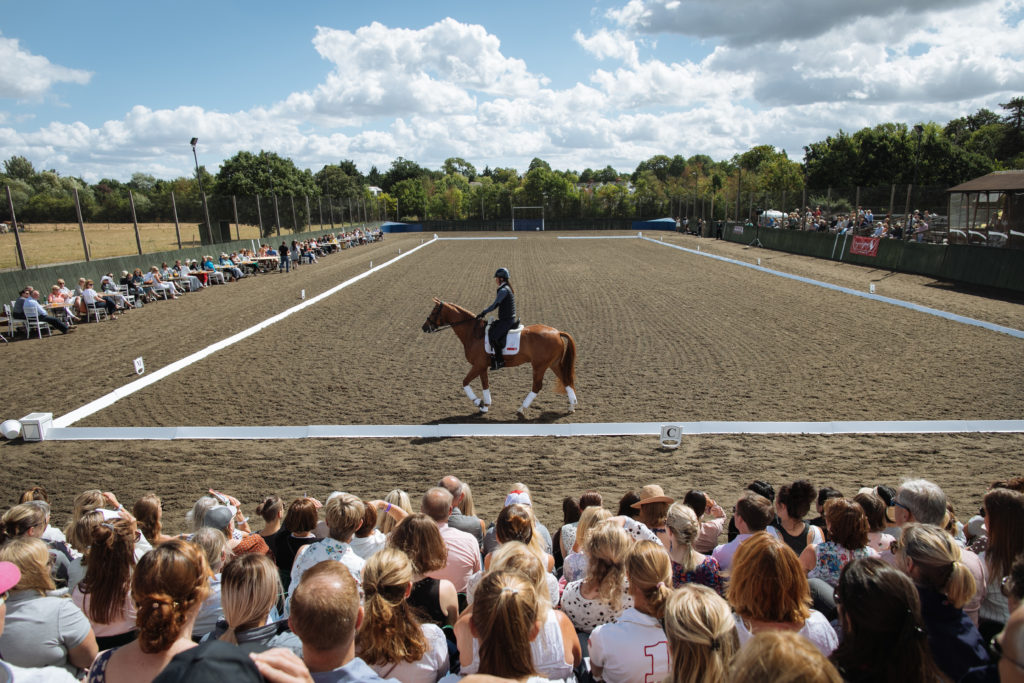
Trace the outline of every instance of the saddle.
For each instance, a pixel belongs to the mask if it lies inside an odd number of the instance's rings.
[[[518,326],[509,330],[506,337],[505,346],[502,352],[503,355],[508,356],[514,355],[518,352],[520,344],[520,336],[525,326],[520,322]],[[493,355],[494,353],[490,340],[489,332],[492,322],[488,321],[485,327],[484,334],[484,344],[486,353]]]

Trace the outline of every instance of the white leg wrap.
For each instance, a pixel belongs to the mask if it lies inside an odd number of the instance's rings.
[[[492,403],[490,389],[483,389],[482,392],[483,398],[483,402],[485,405],[489,405]]]
[[[464,385],[463,389],[469,399],[475,403],[479,404],[479,400],[474,391],[471,385]]]
[[[527,395],[524,400],[522,405],[520,411],[525,411],[530,405],[537,395],[535,392],[531,391]]]
[[[568,396],[568,399],[571,405],[575,405],[577,402],[577,398],[574,390],[570,387],[566,387],[566,391]]]

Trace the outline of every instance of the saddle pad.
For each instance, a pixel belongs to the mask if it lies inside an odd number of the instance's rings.
[[[508,356],[518,354],[520,338],[520,335],[525,326],[521,324],[517,327],[509,330],[506,339],[505,347],[501,354]],[[493,350],[491,345],[489,332],[490,324],[488,324],[484,338],[485,352],[489,354],[493,354]]]

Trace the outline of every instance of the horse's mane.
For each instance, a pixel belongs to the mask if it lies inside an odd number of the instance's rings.
[[[449,306],[457,312],[463,314],[467,319],[471,319],[475,318],[475,314],[460,305],[450,302],[445,302],[445,304]],[[482,320],[476,323],[473,327],[474,335],[475,338],[482,338],[485,325]]]
[[[444,302],[456,311],[465,315],[473,319],[475,315],[467,309],[457,304],[450,302]]]

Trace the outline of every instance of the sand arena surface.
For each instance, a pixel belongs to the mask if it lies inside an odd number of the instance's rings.
[[[435,243],[269,328],[116,403],[77,426],[387,424],[510,420],[530,387],[530,372],[521,366],[492,373],[493,412],[480,418],[460,390],[468,366],[453,332],[424,335],[420,330],[436,296],[479,311],[493,299],[493,271],[499,264],[511,268],[521,318],[568,331],[576,338],[579,411],[571,416],[550,372],[530,411],[535,420],[563,422],[754,420],[1017,419],[1024,413],[1023,340],[723,263],[639,240],[559,240],[547,233],[518,235],[518,240]],[[765,477],[777,486],[801,477],[851,493],[862,484],[891,483],[908,476],[926,476],[944,486],[964,518],[977,508],[988,481],[1021,473],[1023,435],[719,436],[688,438],[678,451],[660,451],[656,437],[479,439],[142,442],[52,442],[4,445],[4,485],[12,499],[22,487],[41,482],[50,491],[57,522],[64,523],[75,493],[90,487],[114,490],[125,504],[151,489],[164,498],[167,528],[183,531],[183,512],[209,486],[229,491],[252,506],[265,493],[324,496],[338,488],[370,499],[402,487],[415,499],[444,474],[454,472],[472,485],[482,516],[492,521],[511,482],[522,480],[531,486],[540,518],[550,527],[559,525],[561,497],[597,487],[611,506],[628,489],[657,481],[678,498],[690,487],[704,488],[728,507],[749,480]],[[82,326],[74,335],[8,345],[4,419],[40,410],[60,415],[134,379],[130,361],[141,354],[150,372],[297,304],[301,288],[310,297],[420,244],[422,235],[397,235],[380,243],[333,255],[291,274],[259,276],[134,311],[116,322]],[[665,240],[860,290],[875,282],[877,293],[1024,330],[1022,302],[958,290],[922,278],[670,234]]]

